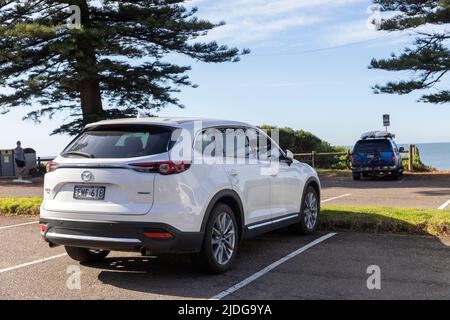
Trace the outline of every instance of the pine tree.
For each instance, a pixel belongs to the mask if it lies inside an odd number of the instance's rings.
[[[168,55],[178,54],[207,63],[236,62],[242,54],[248,54],[248,50],[240,50],[211,42],[202,42],[195,39],[224,23],[213,23],[196,17],[197,8],[187,9],[184,5],[185,0],[143,0],[131,1],[89,0],[67,0],[63,1],[49,0],[0,0],[0,113],[5,113],[16,107],[28,106],[32,108],[25,118],[39,122],[44,115],[51,118],[60,111],[68,115],[66,122],[52,133],[67,133],[72,135],[78,133],[85,124],[102,119],[134,116],[138,110],[150,112],[159,110],[169,104],[184,107],[175,96],[182,86],[196,86],[191,83],[187,74],[190,68],[165,61]],[[79,24],[73,24],[79,16]],[[66,23],[69,18],[72,24]]]
[[[446,32],[418,32],[418,36],[414,41],[413,46],[405,48],[400,55],[392,54],[390,58],[377,60],[373,59],[369,67],[375,69],[381,69],[391,71],[410,71],[414,74],[410,79],[393,82],[389,82],[382,86],[377,84],[374,88],[374,93],[407,94],[417,90],[423,90],[432,89],[431,93],[424,94],[419,100],[423,102],[441,104],[450,102],[450,91],[446,89],[435,89],[437,84],[444,79],[450,67],[450,52],[448,48],[448,42],[450,35]],[[381,12],[390,13],[390,18],[382,19],[379,26],[380,30],[393,31],[412,29],[426,25],[442,25],[450,23],[450,0],[373,0],[379,7]]]

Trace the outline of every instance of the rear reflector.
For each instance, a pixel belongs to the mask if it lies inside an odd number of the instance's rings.
[[[144,233],[144,236],[148,238],[155,239],[172,239],[173,237],[173,235],[167,232],[146,232],[148,233]]]
[[[39,229],[41,232],[45,232],[47,227],[45,226],[47,225],[41,224],[39,225]]]

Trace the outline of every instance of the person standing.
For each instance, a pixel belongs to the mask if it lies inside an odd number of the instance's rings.
[[[21,142],[17,140],[17,146],[14,150],[14,157],[16,165],[16,174],[18,178],[18,180],[22,180],[23,172],[24,174],[26,164],[24,151],[21,146]]]

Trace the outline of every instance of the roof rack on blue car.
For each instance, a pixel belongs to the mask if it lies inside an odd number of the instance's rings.
[[[361,139],[372,139],[389,138],[395,138],[395,135],[391,133],[383,131],[370,131],[372,132],[368,132],[361,135]]]

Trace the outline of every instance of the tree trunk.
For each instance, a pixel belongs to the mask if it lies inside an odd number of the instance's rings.
[[[101,120],[103,115],[103,111],[99,79],[97,68],[97,63],[95,49],[93,43],[95,40],[89,34],[81,33],[77,38],[77,45],[82,54],[83,55],[77,58],[77,64],[81,105],[83,120],[85,124]],[[80,0],[79,4],[81,11],[81,23],[87,30],[90,25],[90,17],[89,8],[86,0]]]

